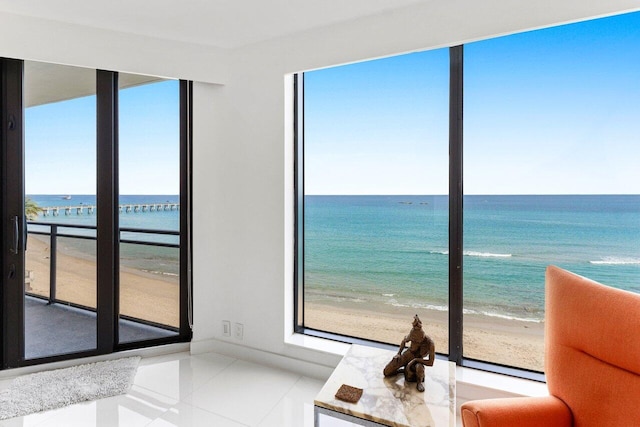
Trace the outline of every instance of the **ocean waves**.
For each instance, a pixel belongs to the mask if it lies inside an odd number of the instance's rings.
[[[493,312],[489,311],[468,309],[464,309],[463,312],[464,314],[485,316],[490,317],[508,320],[512,320],[516,321],[534,323],[542,323],[544,319],[533,317],[524,317],[517,315],[507,314],[504,312]]]
[[[469,315],[475,315],[501,319],[532,323],[542,323],[544,314],[542,313],[538,316],[528,316],[509,313],[505,311],[493,311],[477,309],[464,309],[462,313]],[[432,311],[446,312],[449,310],[448,306],[425,303],[401,303],[394,299],[391,299],[386,304],[395,307],[429,310]]]
[[[640,258],[627,257],[605,256],[598,260],[589,260],[588,263],[594,265],[640,265]],[[474,251],[463,251],[463,255],[468,257],[485,258],[510,258],[515,255],[508,253],[498,253]],[[429,251],[430,254],[449,255],[449,251]],[[583,262],[585,262],[583,258]]]
[[[635,258],[617,257],[604,257],[598,260],[589,261],[589,264],[598,265],[640,265],[640,259]]]
[[[358,292],[354,290],[330,290],[321,288],[307,289],[306,295],[308,303],[319,303],[347,309],[361,310],[374,312],[384,316],[385,312],[395,316],[402,311],[412,314],[423,311],[447,313],[449,309],[447,302],[441,298],[424,296],[420,297],[406,293],[400,289],[395,292]],[[544,319],[544,305],[525,304],[509,305],[500,303],[494,300],[490,302],[470,301],[465,302],[464,314],[476,317],[509,320],[531,323],[542,323]]]
[[[171,277],[179,277],[179,274],[177,273],[155,270],[141,269],[143,272],[156,275],[159,275]]]
[[[390,300],[385,304],[395,307],[430,310],[437,311],[441,311],[445,312],[448,311],[448,306],[432,304],[424,303],[402,303],[395,300]]]
[[[628,196],[482,196],[465,198],[465,206],[462,278],[464,290],[463,299],[465,314],[473,322],[542,322],[544,318],[544,287],[546,266],[553,264],[598,282],[639,293],[640,259],[639,243],[640,231],[640,195]],[[448,206],[446,196],[438,203],[430,203],[431,209],[413,209],[399,203],[410,199],[415,207],[422,199],[405,196],[311,196],[305,204],[304,283],[305,300],[394,316],[419,313],[423,309],[436,317],[446,317],[449,292]]]
[[[513,256],[512,254],[494,253],[489,252],[469,251],[463,251],[463,255],[471,257],[490,258],[509,258]],[[434,254],[449,255],[449,251],[431,251],[428,253]]]

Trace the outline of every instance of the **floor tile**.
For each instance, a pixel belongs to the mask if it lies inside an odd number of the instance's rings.
[[[262,427],[313,427],[313,406],[314,399],[324,384],[324,382],[306,377],[301,377],[296,383],[278,403],[275,407],[259,425]]]
[[[0,427],[35,427],[42,423],[53,415],[54,411],[46,411],[21,417],[17,417],[5,420],[0,421]]]
[[[164,354],[156,356],[145,357],[141,358],[138,367],[142,366],[151,365],[163,362],[184,359],[189,359],[191,356],[189,352],[183,350],[183,352]]]
[[[227,427],[247,427],[242,424],[221,416],[195,407],[185,403],[180,403],[166,412],[159,418],[146,427],[199,427],[204,426]]]
[[[134,384],[125,396],[129,398],[133,401],[140,402],[141,408],[150,408],[154,410],[160,410],[165,411],[179,402],[179,400]]]
[[[134,386],[128,394],[73,405],[53,411],[53,415],[36,426],[41,427],[111,427],[121,426],[132,427],[145,426],[166,412],[176,401],[165,396]]]
[[[123,405],[117,405],[112,402],[107,402],[104,400],[72,405],[57,411],[54,415],[50,417],[37,427],[91,427],[121,426],[142,427],[148,424],[153,419],[147,418],[134,409],[130,409]]]
[[[139,366],[135,379],[134,384],[178,400],[183,399],[192,394],[194,390],[200,387],[231,364],[235,359],[212,353],[183,357],[179,356],[172,358],[162,357],[147,361]]]
[[[185,401],[197,407],[237,421],[250,426],[255,426],[271,412],[279,401],[294,385],[300,377],[296,374],[243,361],[237,360],[189,396]]]
[[[195,355],[185,352],[142,359],[132,389],[125,395],[72,405],[67,407],[0,422],[0,427],[110,427],[114,426],[184,427],[208,426],[227,427],[311,427],[313,423],[313,400],[323,385],[322,381],[300,376],[287,371],[235,359],[212,353]],[[353,425],[326,418],[321,427],[343,427]],[[2,380],[0,388],[11,382]]]
[[[203,385],[216,375],[217,375],[238,359],[236,359],[213,353],[206,353],[208,354],[195,355],[191,356],[191,363],[194,373],[194,387],[197,388]]]

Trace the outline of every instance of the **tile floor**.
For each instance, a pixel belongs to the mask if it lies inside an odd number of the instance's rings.
[[[134,384],[128,394],[69,406],[64,408],[7,420],[0,421],[0,427],[52,427],[56,426],[73,427],[110,427],[115,426],[138,427],[209,426],[224,427],[259,426],[278,427],[313,427],[313,399],[323,385],[323,381],[302,376],[289,372],[212,353],[197,355],[185,353],[167,355],[141,359]],[[322,419],[322,427],[349,427],[354,425],[343,421]],[[1,380],[0,390],[9,386],[11,380]]]

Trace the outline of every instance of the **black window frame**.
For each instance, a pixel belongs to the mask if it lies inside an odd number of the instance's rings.
[[[463,176],[464,134],[463,130],[464,80],[464,45],[449,47],[449,239],[449,297],[448,324],[449,342],[448,355],[437,354],[441,358],[445,357],[457,365],[521,378],[544,382],[546,378],[542,372],[504,365],[465,357],[463,351],[463,223],[464,205]],[[306,327],[304,320],[304,194],[305,183],[304,176],[304,72],[293,75],[294,95],[293,110],[294,118],[294,287],[293,328],[294,332],[326,339],[343,342],[370,345],[386,348],[393,348],[390,344]]]

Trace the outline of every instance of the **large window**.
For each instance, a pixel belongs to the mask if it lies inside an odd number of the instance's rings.
[[[436,343],[437,351],[447,353],[448,343],[447,315],[448,185],[448,50],[444,49],[312,72],[304,74],[304,315],[306,328],[397,344],[410,328],[413,315],[419,314]]]
[[[409,318],[416,312],[425,317],[425,330],[435,338],[437,350],[462,364],[484,362],[542,372],[544,367],[544,272],[547,265],[554,264],[612,286],[640,293],[640,150],[638,146],[640,107],[640,12],[478,42],[452,49],[450,69],[448,51],[439,50],[306,73],[298,77],[297,166],[297,330],[313,334],[321,331],[396,344],[405,335]],[[464,144],[456,130],[462,116]],[[414,64],[423,61],[425,65],[417,72]],[[463,168],[456,160],[463,155]]]
[[[640,291],[640,148],[637,141],[640,130],[640,14],[622,16],[521,34],[465,45],[465,129],[464,282],[464,354],[468,357],[540,371],[544,368],[544,272],[547,265],[554,264],[603,283],[629,290]]]

